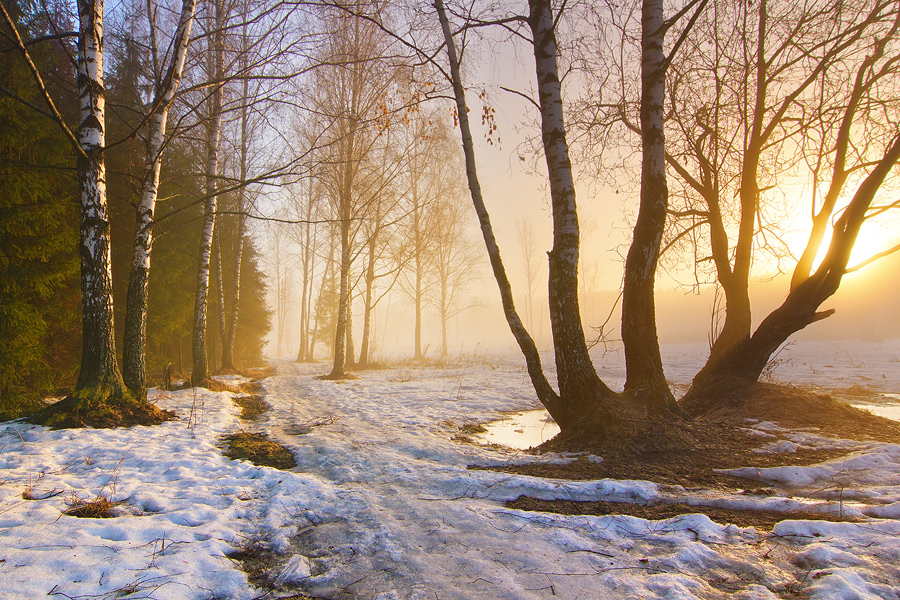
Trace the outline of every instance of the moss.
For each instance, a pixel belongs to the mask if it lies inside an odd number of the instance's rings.
[[[30,422],[56,429],[92,427],[97,428],[131,427],[137,425],[155,425],[177,418],[174,412],[162,410],[149,402],[137,400],[131,393],[115,386],[102,384],[77,390],[70,396],[35,413],[29,418]]]
[[[227,449],[222,453],[229,458],[237,460],[247,460],[258,466],[267,466],[284,470],[295,467],[296,463],[292,453],[285,447],[270,440],[265,434],[242,432],[223,437],[223,441],[227,444]]]

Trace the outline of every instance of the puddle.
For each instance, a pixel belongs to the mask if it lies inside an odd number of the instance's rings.
[[[900,404],[854,404],[853,406],[891,420],[900,421]]]
[[[503,419],[485,424],[487,432],[476,435],[475,438],[485,444],[497,444],[518,449],[526,449],[540,444],[550,439],[560,432],[559,426],[550,417],[548,412],[543,409],[514,413]]]

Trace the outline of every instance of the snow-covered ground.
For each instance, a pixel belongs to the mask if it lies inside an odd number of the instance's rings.
[[[466,468],[530,460],[569,461],[570,457],[542,456],[460,442],[461,427],[536,407],[521,361],[481,358],[442,367],[404,367],[361,374],[358,380],[336,383],[316,380],[325,367],[278,363],[278,375],[262,382],[271,409],[258,423],[241,422],[228,393],[186,391],[151,394],[160,406],[178,411],[182,419],[158,426],[115,430],[51,430],[18,422],[0,424],[0,598],[100,598],[247,599],[261,597],[228,553],[261,540],[278,553],[270,571],[283,587],[267,597],[287,596],[294,589],[325,598],[403,599],[662,598],[777,598],[800,591],[814,598],[900,598],[900,444],[831,442],[809,432],[786,432],[767,422],[755,427],[783,452],[801,446],[847,445],[856,451],[842,459],[808,467],[753,470],[743,474],[787,487],[791,492],[767,497],[681,488],[640,481],[556,481]],[[780,379],[832,389],[867,389],[871,400],[888,400],[900,391],[900,343],[841,349],[797,345],[775,374]],[[660,501],[785,511],[787,518],[770,533],[718,523],[695,513],[657,522],[624,516],[566,516],[507,509],[502,504],[523,494],[544,499]],[[292,450],[299,466],[288,472],[223,458],[218,438],[241,429],[266,432]],[[61,514],[75,498],[90,499],[101,495],[122,502],[116,519],[84,519]],[[668,348],[670,380],[688,382],[702,349]],[[791,512],[803,508],[865,518],[859,523],[790,520]],[[612,386],[620,376],[614,356],[598,367]]]

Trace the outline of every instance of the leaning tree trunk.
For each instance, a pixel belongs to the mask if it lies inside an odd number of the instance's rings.
[[[78,177],[81,194],[81,240],[80,245],[83,318],[81,367],[75,390],[75,396],[87,395],[108,398],[120,398],[127,394],[117,362],[115,339],[111,265],[110,226],[108,212],[104,150],[105,144],[105,103],[103,41],[103,0],[78,0],[80,27],[77,67],[79,92],[81,100],[81,119],[78,136],[81,153],[78,160]]]
[[[195,299],[192,344],[192,385],[197,386],[209,379],[209,372],[206,337],[210,260],[216,218],[217,194],[218,157],[221,128],[222,79],[224,74],[224,43],[222,31],[224,17],[222,3],[216,2],[216,33],[213,38],[212,70],[215,87],[209,100],[209,117],[206,125],[207,143],[207,153],[206,178],[204,190],[207,197],[203,230],[201,238]]]
[[[860,185],[848,206],[832,227],[832,236],[825,258],[809,278],[793,287],[784,302],[763,320],[752,335],[741,341],[717,361],[710,361],[694,379],[688,397],[709,392],[711,386],[740,385],[756,382],[773,354],[792,335],[809,325],[832,315],[835,310],[818,311],[821,304],[836,292],[847,269],[852,250],[876,194],[887,176],[900,160],[900,136],[897,136],[872,171]]]
[[[576,208],[574,183],[566,138],[560,87],[556,61],[557,51],[553,17],[549,0],[529,0],[530,12],[528,21],[532,31],[542,126],[542,138],[549,176],[553,221],[553,247],[549,254],[549,308],[555,351],[560,394],[565,404],[563,421],[559,425],[574,423],[596,411],[601,400],[613,398],[615,394],[600,380],[589,356],[579,309],[577,271],[579,251],[579,228]]]
[[[663,0],[644,0],[642,11],[642,83],[641,116],[642,157],[640,207],[625,265],[622,308],[622,332],[626,361],[626,377],[625,390],[655,412],[667,411],[680,412],[665,379],[657,333],[654,293],[655,279],[668,206],[663,120],[663,106],[665,94],[665,57],[663,51],[664,31]]]
[[[442,0],[434,0],[446,45],[456,106],[465,158],[467,181],[490,261],[493,274],[499,288],[504,314],[511,331],[524,355],[529,376],[539,400],[563,429],[571,424],[559,396],[551,387],[543,372],[538,351],[532,338],[524,326],[515,308],[511,286],[505,270],[487,209],[484,202],[476,168],[473,140],[469,120],[464,88],[461,81],[459,62],[455,44]]]
[[[141,184],[141,197],[136,213],[135,235],[125,314],[123,357],[123,378],[128,388],[141,399],[146,399],[147,387],[146,364],[146,336],[149,276],[152,242],[152,228],[158,194],[161,164],[166,132],[168,112],[180,82],[190,38],[196,4],[195,0],[184,0],[180,18],[173,42],[174,52],[170,63],[156,91],[152,105],[154,112],[150,118],[144,172]]]

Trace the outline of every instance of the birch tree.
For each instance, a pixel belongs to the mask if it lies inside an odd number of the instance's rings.
[[[225,73],[225,22],[226,18],[224,0],[217,0],[213,3],[215,11],[210,20],[208,43],[208,60],[207,75],[212,89],[206,104],[206,118],[204,123],[206,150],[205,194],[206,198],[203,230],[199,252],[192,340],[192,364],[191,383],[196,387],[209,379],[206,332],[211,253],[216,219],[218,192],[219,147],[222,127],[222,102]]]
[[[169,52],[163,53],[163,58],[168,57],[167,64],[159,65],[161,39],[155,11],[149,2],[147,15],[150,41],[154,69],[158,69],[153,74],[153,94],[147,131],[146,148],[140,198],[136,213],[135,236],[128,290],[124,331],[123,362],[124,382],[134,394],[142,398],[146,397],[146,342],[148,291],[152,240],[152,230],[159,188],[160,171],[167,134],[168,115],[180,82],[190,39],[196,4],[195,0],[184,0]]]
[[[5,7],[0,8],[4,20],[10,29],[14,44],[25,61],[40,92],[44,106],[26,102],[28,106],[55,121],[71,144],[76,154],[81,210],[80,239],[82,302],[82,357],[79,376],[71,396],[34,416],[36,422],[59,426],[77,426],[87,422],[94,423],[92,414],[107,414],[100,426],[108,426],[115,420],[142,419],[147,423],[157,423],[167,418],[161,411],[141,401],[136,409],[133,405],[134,399],[124,384],[116,356],[111,264],[110,231],[106,183],[106,115],[104,73],[104,5],[102,0],[78,0],[77,5],[79,26],[77,42],[76,85],[80,101],[80,122],[76,134],[68,125],[55,104],[16,27]],[[109,418],[111,404],[122,411]]]

